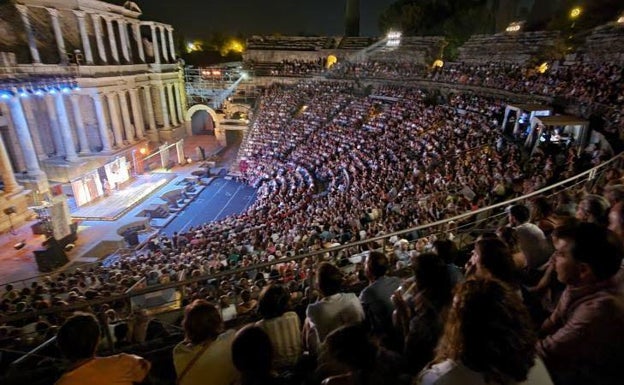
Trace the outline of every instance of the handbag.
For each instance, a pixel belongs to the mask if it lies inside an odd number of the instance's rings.
[[[189,371],[194,365],[196,362],[203,354],[211,344],[212,343],[209,343],[204,346],[200,350],[193,358],[184,369],[177,378],[176,381],[176,385],[181,385],[182,381],[182,380]]]

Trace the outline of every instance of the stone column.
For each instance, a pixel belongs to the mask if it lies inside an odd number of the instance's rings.
[[[154,63],[156,64],[160,64],[160,54],[158,44],[158,40],[156,32],[156,28],[154,24],[150,24],[152,40],[152,44],[154,56]]]
[[[179,82],[175,82],[177,83],[174,83],[174,93],[177,100],[176,106],[177,106],[178,115],[180,122],[184,122],[185,120],[184,111],[183,100],[181,94],[181,87]]]
[[[56,111],[55,103],[53,95],[48,94],[44,96],[44,101],[45,103],[50,125],[50,128],[55,149],[55,155],[60,156],[65,156],[65,151],[61,134],[60,132],[61,130],[59,122]]]
[[[145,57],[143,42],[140,29],[140,23],[133,23],[132,25],[134,38],[137,44],[139,57],[142,62],[144,63],[146,62]]]
[[[139,100],[138,90],[135,87],[129,90],[130,95],[130,99],[133,116],[135,130],[137,135],[138,139],[144,139],[144,122],[142,114],[141,107]]]
[[[51,8],[45,8],[50,13],[54,32],[61,63],[66,64],[67,62],[67,56],[66,49],[62,32],[59,19],[58,10]]]
[[[90,43],[88,34],[86,29],[85,18],[86,12],[78,10],[73,11],[77,18],[79,27],[79,32],[80,32],[82,44],[85,56],[86,63],[92,66],[93,62],[93,56]]]
[[[20,146],[22,150],[28,175],[40,175],[42,174],[27,123],[19,98],[15,97],[11,97],[7,102],[12,120]]]
[[[168,114],[167,102],[165,92],[165,88],[163,84],[161,83],[158,87],[159,91],[160,101],[163,117],[163,129],[165,130],[169,130],[170,128],[169,113]]]
[[[164,62],[168,62],[167,44],[167,40],[165,36],[165,31],[163,26],[162,25],[158,27],[160,31],[161,40],[162,46],[162,51]]]
[[[94,31],[99,55],[101,59],[104,63],[108,63],[104,43],[102,38],[103,34],[101,26],[101,20],[99,14],[91,14],[94,26]]]
[[[119,118],[120,114],[118,102],[118,98],[116,92],[106,94],[107,99],[109,108],[109,113],[113,130],[113,134],[115,142],[115,145],[119,148],[123,147],[123,140],[122,133],[121,122]]]
[[[79,140],[80,154],[88,154],[91,152],[89,146],[81,110],[79,100],[80,102],[80,95],[76,94],[71,94],[70,99],[72,106],[72,110],[77,132],[77,136]]]
[[[28,7],[24,5],[20,4],[15,4],[16,7],[19,12],[26,31],[26,34],[28,42],[32,60],[34,64],[40,64],[41,61],[36,41],[28,15]]]
[[[120,19],[116,19],[116,21],[118,25],[119,34],[120,38],[120,42],[124,59],[129,63],[131,62],[129,54],[126,25],[125,21],[123,19],[119,18]]]
[[[32,137],[34,147],[38,157],[40,160],[49,158],[48,157],[42,144],[36,117],[35,117],[33,109],[33,104],[36,99],[31,97],[22,99],[22,104],[25,116],[27,123],[31,128],[30,132]]]
[[[151,93],[151,87],[149,86],[143,86],[145,100],[147,119],[148,117],[148,123],[150,130],[156,130],[156,124]]]
[[[96,116],[98,123],[98,127],[102,144],[102,152],[112,152],[112,148],[110,135],[110,131],[106,121],[104,108],[102,98],[102,94],[98,93],[91,96],[93,97],[94,104]]]
[[[134,131],[131,123],[129,111],[128,106],[128,101],[126,95],[126,91],[121,89],[118,93],[120,101],[121,110],[124,129],[127,141],[131,144],[135,142],[134,137]]]
[[[66,156],[65,159],[69,162],[73,162],[79,160],[77,155],[69,121],[66,108],[64,101],[63,94],[58,92],[53,95],[57,114],[60,125],[62,138],[65,149]]]
[[[169,84],[166,84],[167,96],[168,96],[169,112],[171,117],[171,121],[174,126],[178,126],[178,121],[176,117],[176,109],[174,97],[173,92],[173,86],[171,83],[167,83]]]
[[[118,50],[114,32],[114,29],[112,23],[112,19],[108,17],[104,17],[106,23],[109,42],[111,49],[111,53],[114,60],[118,63],[120,63]]]
[[[169,27],[166,27],[168,32],[169,44],[170,55],[172,59],[172,61],[175,61],[176,59],[174,43],[173,36],[173,29],[171,26],[167,26]]]
[[[1,180],[3,181],[5,194],[6,193],[10,194],[19,190],[19,186],[16,180],[13,168],[7,151],[3,140],[0,134],[0,170]]]

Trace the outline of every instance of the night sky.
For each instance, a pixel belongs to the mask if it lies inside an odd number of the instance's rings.
[[[204,38],[212,32],[222,32],[226,34],[234,34],[241,33],[245,35],[280,33],[286,35],[294,35],[303,33],[313,35],[342,35],[344,31],[344,18],[345,0],[134,0],[143,11],[142,19],[164,22],[173,26],[178,36],[182,35],[188,40],[196,38]],[[377,26],[379,14],[396,0],[360,0],[360,36],[378,36],[380,33]]]

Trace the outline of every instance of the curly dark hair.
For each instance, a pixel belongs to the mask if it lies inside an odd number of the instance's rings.
[[[492,382],[506,383],[510,380],[521,381],[526,380],[528,372],[535,362],[537,337],[531,327],[530,316],[519,295],[508,285],[501,281],[492,279],[470,279],[458,286],[445,326],[444,332],[437,347],[436,362],[450,359],[462,363],[472,370],[482,373],[486,379]]]

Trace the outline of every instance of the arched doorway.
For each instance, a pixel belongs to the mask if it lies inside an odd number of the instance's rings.
[[[187,118],[191,123],[191,130],[193,135],[215,135],[215,130],[217,129],[218,123],[217,116],[214,110],[205,105],[199,104],[191,107],[187,112]]]

